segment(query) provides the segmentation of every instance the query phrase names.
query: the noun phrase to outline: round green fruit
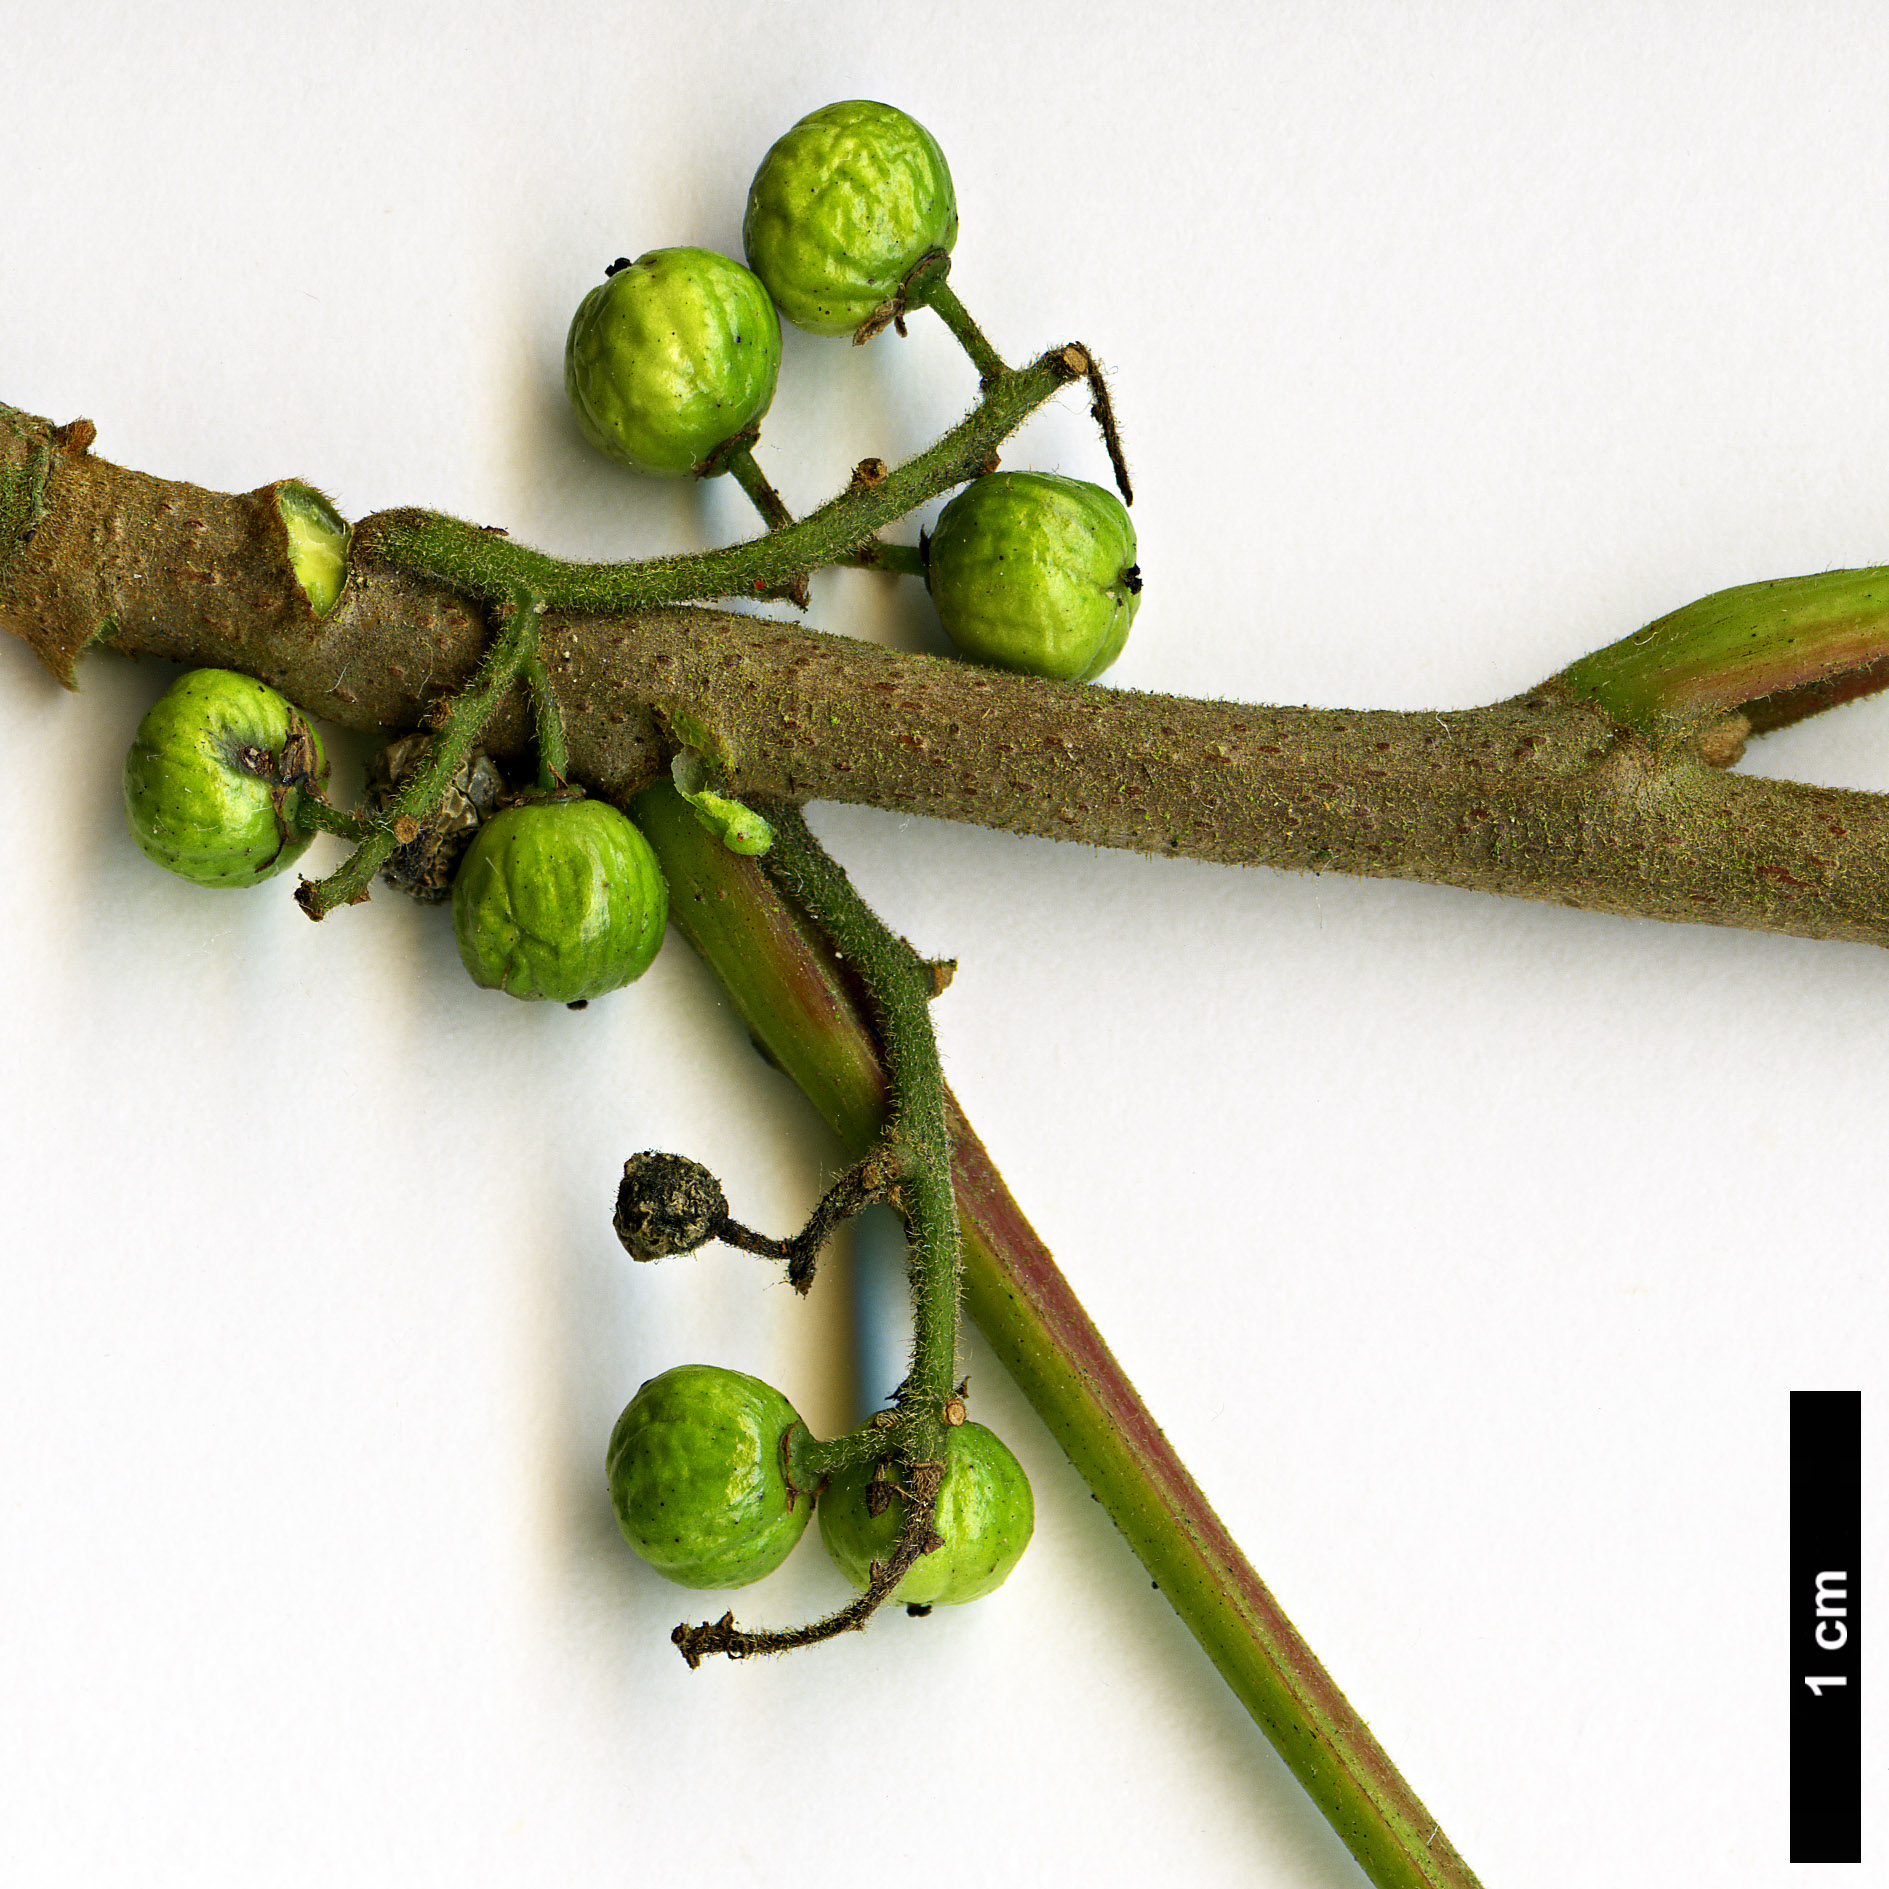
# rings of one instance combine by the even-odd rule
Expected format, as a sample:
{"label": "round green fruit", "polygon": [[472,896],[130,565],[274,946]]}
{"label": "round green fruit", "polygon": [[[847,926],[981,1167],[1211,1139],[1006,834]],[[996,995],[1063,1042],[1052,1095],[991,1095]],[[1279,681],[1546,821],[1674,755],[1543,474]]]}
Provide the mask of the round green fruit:
{"label": "round green fruit", "polygon": [[655,854],[638,829],[614,807],[595,800],[544,799],[500,811],[481,827],[455,874],[452,899],[454,926],[461,959],[476,983],[524,999],[580,1003],[627,985],[642,975],[658,952],[667,918],[668,890]]}
{"label": "round green fruit", "polygon": [[327,760],[311,723],[279,692],[245,674],[202,668],[180,677],[142,719],[126,757],[123,784],[127,821],[138,846],[156,863],[197,884],[218,887],[254,886],[299,858],[313,835],[291,829],[276,805],[283,789],[300,786],[318,794],[327,783]]}
{"label": "round green fruit", "polygon": [[1113,494],[1094,484],[1044,472],[993,473],[972,482],[944,508],[930,541],[927,582],[944,627],[956,646],[978,661],[1015,671],[1069,680],[1092,680],[1117,660],[1141,599],[1135,533],[1125,508]]}
{"label": "round green fruit", "polygon": [[[1018,1562],[1034,1531],[1033,1497],[1025,1472],[1010,1450],[988,1429],[972,1421],[946,1430],[945,1469],[933,1523],[944,1544],[918,1560],[890,1597],[907,1605],[953,1604],[978,1599],[999,1587]],[[865,1591],[871,1564],[889,1557],[902,1531],[908,1506],[896,1493],[874,1516],[869,1498],[872,1465],[855,1465],[835,1474],[818,1501],[821,1535],[831,1559],[855,1588]]]}
{"label": "round green fruit", "polygon": [[647,473],[686,474],[767,412],[775,391],[781,355],[781,331],[775,308],[761,282],[744,266],[708,249],[681,247],[654,251],[616,269],[584,298],[573,320],[566,345],[566,390],[585,437],[610,456]]}
{"label": "round green fruit", "polygon": [[738,1372],[705,1365],[678,1366],[644,1383],[615,1425],[605,1463],[618,1526],[631,1546],[663,1577],[692,1588],[742,1587],[773,1572],[799,1541],[814,1506],[808,1493],[790,1492],[784,1468],[784,1438],[804,1427],[788,1400],[766,1383]]}
{"label": "round green fruit", "polygon": [[852,333],[896,293],[910,270],[931,250],[950,251],[959,231],[955,194],[944,155],[930,133],[905,113],[874,101],[858,100],[832,104],[803,118],[768,151],[751,185],[744,225],[745,255],[789,322],[818,335]]}

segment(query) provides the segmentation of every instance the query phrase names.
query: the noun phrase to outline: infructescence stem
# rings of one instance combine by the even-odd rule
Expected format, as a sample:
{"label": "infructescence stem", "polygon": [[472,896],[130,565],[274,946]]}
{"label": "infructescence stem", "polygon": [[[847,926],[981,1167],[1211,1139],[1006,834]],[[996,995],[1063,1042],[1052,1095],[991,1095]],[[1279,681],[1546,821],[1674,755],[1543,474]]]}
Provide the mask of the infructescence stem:
{"label": "infructescence stem", "polygon": [[[745,444],[728,454],[725,470],[741,486],[770,532],[786,530],[796,522],[780,495],[756,463],[751,447]],[[859,544],[834,562],[856,568],[881,570],[887,573],[925,577],[925,565],[917,548],[873,537]]]}
{"label": "infructescence stem", "polygon": [[918,1456],[936,1457],[942,1442],[944,1406],[951,1395],[955,1368],[960,1256],[959,1225],[953,1193],[945,1092],[928,1007],[932,993],[928,977],[910,950],[865,906],[845,874],[810,835],[797,806],[768,805],[763,812],[775,831],[775,846],[761,859],[765,874],[815,921],[855,969],[876,1008],[892,1100],[884,1133],[901,1162],[899,1197],[910,1240],[914,1339],[912,1366],[901,1395],[901,1415],[914,1419],[908,1447]]}
{"label": "infructescence stem", "polygon": [[[967,1310],[1114,1520],[1161,1590],[1379,1889],[1474,1889],[1475,1878],[1239,1551],[1128,1381],[946,1091]],[[782,898],[754,861],[731,855],[700,827],[674,790],[659,785],[638,796],[631,810],[658,853],[671,887],[671,916],[720,979],[748,1029],[804,1092],[855,1158],[881,1133],[891,1090],[878,1047],[841,968],[809,922]]]}
{"label": "infructescence stem", "polygon": [[875,1152],[897,1176],[896,1195],[909,1235],[914,1338],[911,1366],[894,1406],[833,1446],[809,1441],[796,1452],[803,1475],[818,1479],[867,1450],[897,1462],[904,1493],[904,1522],[890,1554],[873,1561],[864,1594],[845,1608],[803,1628],[753,1631],[737,1626],[732,1617],[677,1627],[672,1638],[692,1669],[714,1653],[745,1657],[801,1648],[863,1626],[921,1556],[944,1544],[934,1533],[935,1509],[946,1466],[946,1431],[955,1370],[960,1270],[960,1230],[954,1195],[946,1097],[928,1006],[932,990],[929,971],[862,901],[847,875],[808,832],[799,808],[787,805],[768,811],[775,838],[763,862],[767,876],[801,907],[851,967],[877,1022],[890,1089]]}
{"label": "infructescence stem", "polygon": [[1087,355],[1066,349],[1050,351],[1023,369],[1004,372],[983,386],[979,402],[966,419],[925,450],[870,484],[859,483],[799,521],[752,540],[710,552],[623,563],[569,564],[465,521],[413,508],[376,513],[354,527],[351,562],[390,565],[494,601],[524,587],[554,610],[625,615],[679,602],[777,592],[816,569],[845,561],[881,528],[977,473],[1007,437],[1057,391],[1088,371]]}

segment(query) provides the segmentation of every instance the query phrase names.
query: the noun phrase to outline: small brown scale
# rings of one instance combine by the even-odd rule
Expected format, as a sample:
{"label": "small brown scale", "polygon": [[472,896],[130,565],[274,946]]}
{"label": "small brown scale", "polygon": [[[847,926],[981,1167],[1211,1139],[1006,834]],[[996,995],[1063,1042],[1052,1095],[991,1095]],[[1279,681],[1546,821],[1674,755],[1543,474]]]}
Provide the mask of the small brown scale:
{"label": "small brown scale", "polygon": [[[480,750],[472,750],[460,765],[434,809],[418,822],[418,834],[393,850],[379,876],[387,883],[423,903],[436,904],[448,901],[457,865],[481,824],[494,812],[507,789],[496,765]],[[421,732],[398,739],[376,753],[369,766],[362,810],[373,815],[386,811],[424,762],[432,738]]]}

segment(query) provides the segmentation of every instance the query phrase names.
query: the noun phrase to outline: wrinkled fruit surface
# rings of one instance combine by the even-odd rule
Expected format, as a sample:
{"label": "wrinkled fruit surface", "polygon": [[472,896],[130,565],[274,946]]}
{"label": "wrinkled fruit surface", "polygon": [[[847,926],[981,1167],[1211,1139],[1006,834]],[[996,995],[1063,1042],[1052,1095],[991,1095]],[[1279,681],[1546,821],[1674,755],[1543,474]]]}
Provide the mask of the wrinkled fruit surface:
{"label": "wrinkled fruit surface", "polygon": [[521,998],[571,1003],[588,1000],[631,983],[649,967],[661,943],[667,916],[667,887],[656,857],[638,829],[613,806],[594,800],[545,800],[503,810],[482,825],[455,876],[452,900],[455,933],[462,961],[476,983]]}
{"label": "wrinkled fruit surface", "polygon": [[[950,1604],[975,1600],[997,1589],[1016,1565],[1034,1532],[1033,1496],[1024,1470],[1010,1450],[988,1429],[972,1421],[946,1431],[946,1468],[933,1522],[945,1545],[920,1558],[890,1597],[907,1605]],[[875,1517],[869,1499],[872,1465],[855,1465],[835,1474],[818,1502],[821,1534],[830,1557],[855,1588],[865,1591],[870,1564],[891,1554],[904,1525],[907,1503],[896,1493]]]}
{"label": "wrinkled fruit surface", "polygon": [[989,474],[972,482],[944,508],[930,542],[928,584],[944,628],[957,646],[979,662],[1021,672],[1070,680],[1091,680],[1117,660],[1139,605],[1140,584],[1135,535],[1125,509],[1113,493],[1087,482],[1047,473],[1018,472]]}
{"label": "wrinkled fruit surface", "polygon": [[930,133],[900,110],[872,101],[854,100],[828,106],[803,118],[768,151],[751,185],[744,225],[744,246],[750,264],[790,322],[817,335],[851,333],[896,293],[906,274],[931,250],[951,250],[959,230],[954,190],[942,152]]}
{"label": "wrinkled fruit surface", "polygon": [[612,457],[648,473],[685,474],[766,412],[774,395],[781,355],[780,321],[765,288],[747,268],[711,250],[681,247],[650,252],[616,272],[584,298],[572,322],[566,346],[566,391],[586,438]]}
{"label": "wrinkled fruit surface", "polygon": [[293,832],[277,814],[275,792],[298,783],[317,793],[327,784],[327,763],[319,738],[304,717],[279,692],[244,674],[203,668],[180,677],[142,719],[126,758],[123,783],[127,822],[138,845],[154,862],[197,884],[218,887],[254,886],[299,858],[312,836]]}
{"label": "wrinkled fruit surface", "polygon": [[606,1466],[612,1502],[623,1537],[659,1574],[692,1588],[736,1587],[756,1581],[779,1567],[805,1530],[813,1504],[805,1492],[790,1500],[783,1467],[782,1437],[801,1422],[785,1397],[761,1380],[716,1366],[678,1366],[646,1382],[620,1416],[609,1443]]}

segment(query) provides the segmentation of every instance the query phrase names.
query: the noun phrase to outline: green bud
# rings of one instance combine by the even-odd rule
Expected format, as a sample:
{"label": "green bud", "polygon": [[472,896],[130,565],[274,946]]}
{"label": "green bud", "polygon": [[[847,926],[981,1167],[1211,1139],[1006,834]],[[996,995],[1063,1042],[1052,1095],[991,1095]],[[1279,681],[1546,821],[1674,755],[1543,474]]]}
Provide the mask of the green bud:
{"label": "green bud", "polygon": [[774,1571],[798,1542],[813,1510],[811,1491],[789,1491],[782,1441],[804,1426],[785,1397],[761,1380],[714,1366],[688,1364],[647,1381],[619,1418],[609,1443],[605,1468],[619,1528],[630,1545],[663,1577],[694,1589],[745,1586]]}
{"label": "green bud", "polygon": [[672,760],[671,772],[674,785],[700,824],[734,854],[757,857],[772,849],[774,832],[765,818],[739,801],[712,790],[707,765],[692,751],[681,751]]}
{"label": "green bud", "polygon": [[289,791],[299,787],[318,794],[327,784],[327,763],[319,737],[298,710],[273,688],[238,672],[203,668],[180,677],[142,719],[125,761],[124,796],[128,825],[140,848],[157,864],[197,884],[219,887],[254,886],[300,857],[313,835],[292,829],[282,810]]}
{"label": "green bud", "polygon": [[580,304],[566,341],[566,390],[585,437],[613,458],[647,473],[687,474],[766,413],[774,395],[782,348],[778,316],[763,284],[742,265],[706,249],[683,247],[655,251],[617,269]]}
{"label": "green bud", "polygon": [[944,508],[930,542],[927,581],[944,627],[956,645],[976,660],[1001,668],[1070,680],[1091,680],[1112,665],[1124,646],[1140,600],[1141,583],[1134,530],[1122,502],[1100,486],[1046,472],[995,473],[973,481]]}
{"label": "green bud", "polygon": [[662,942],[668,907],[667,887],[653,850],[629,819],[604,801],[543,798],[501,811],[480,827],[455,876],[452,899],[454,928],[462,961],[477,984],[521,998],[571,1003],[586,1001],[634,982],[650,966]]}
{"label": "green bud", "polygon": [[801,120],[768,151],[751,184],[743,232],[746,256],[788,320],[806,331],[828,335],[852,333],[897,293],[905,277],[927,253],[952,249],[959,231],[955,192],[942,151],[929,132],[901,110],[872,101],[856,100],[828,105]]}
{"label": "green bud", "polygon": [[326,617],[338,601],[345,579],[350,529],[321,493],[300,481],[287,481],[276,489],[277,506],[287,534],[289,559],[296,578],[317,618]]}

